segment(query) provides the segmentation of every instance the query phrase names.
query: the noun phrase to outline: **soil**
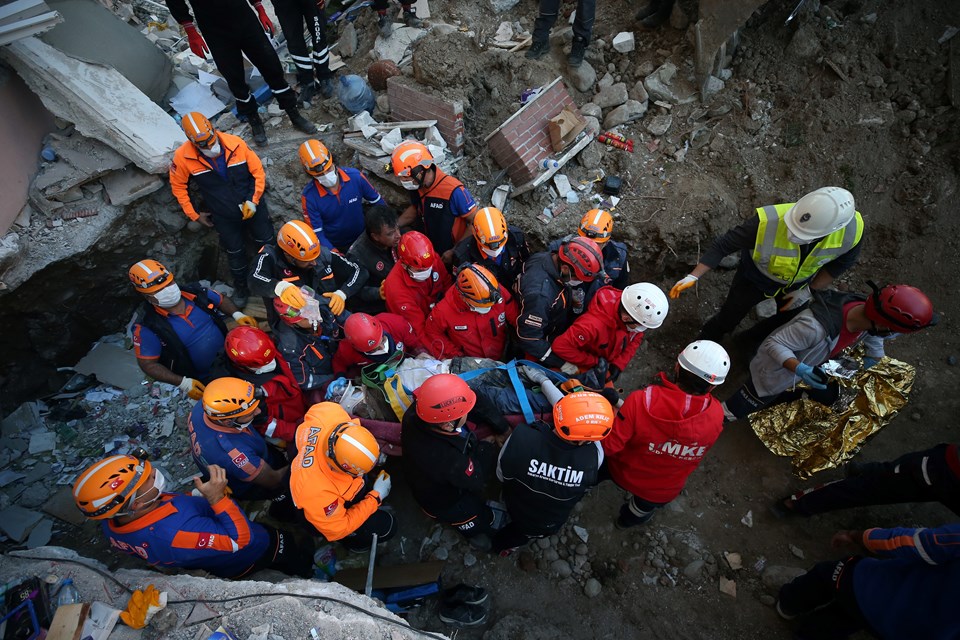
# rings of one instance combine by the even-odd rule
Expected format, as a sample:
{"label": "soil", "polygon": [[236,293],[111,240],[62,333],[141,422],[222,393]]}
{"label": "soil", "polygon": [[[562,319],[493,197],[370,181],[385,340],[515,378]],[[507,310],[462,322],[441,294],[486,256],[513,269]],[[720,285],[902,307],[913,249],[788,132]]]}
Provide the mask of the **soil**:
{"label": "soil", "polygon": [[[956,104],[951,104],[948,83],[950,49],[960,47],[960,40],[937,44],[947,25],[960,25],[960,5],[932,0],[890,4],[871,0],[811,2],[789,27],[783,21],[796,3],[776,0],[763,6],[743,28],[725,88],[704,104],[695,102],[664,109],[651,103],[647,118],[619,129],[637,142],[634,154],[599,146],[602,169],[625,180],[614,236],[630,245],[633,277],[668,288],[688,271],[715,236],[753,214],[755,206],[792,201],[818,186],[835,185],[852,190],[867,225],[859,263],[837,283],[839,287],[865,291],[865,280],[908,283],[924,288],[942,315],[940,326],[891,343],[888,353],[917,367],[917,378],[908,407],[862,449],[861,460],[884,460],[954,438],[960,349],[951,321],[957,314],[958,239],[955,201],[960,163]],[[760,579],[768,567],[804,568],[838,555],[828,544],[836,529],[902,525],[936,526],[956,519],[941,505],[907,505],[853,510],[801,520],[778,520],[769,509],[774,500],[806,484],[792,477],[789,461],[769,453],[743,422],[730,425],[678,500],[646,526],[625,532],[612,528],[623,494],[609,482],[592,491],[571,523],[586,528],[589,571],[563,579],[552,576],[547,558],[575,558],[579,538],[567,528],[564,540],[504,559],[490,557],[446,536],[423,546],[424,557],[447,553],[446,581],[483,585],[492,592],[490,621],[478,629],[459,631],[458,638],[514,639],[624,637],[740,639],[790,637],[790,629],[771,608],[778,584]],[[424,38],[414,53],[412,73],[438,91],[467,99],[467,157],[458,175],[484,204],[499,169],[486,152],[482,139],[518,107],[521,92],[567,73],[564,61],[569,34],[558,28],[551,55],[538,62],[480,45],[507,19],[531,28],[536,4],[527,2],[500,17],[486,4],[433,0],[433,17],[474,31]],[[691,77],[693,48],[686,32],[670,28],[637,32],[637,51],[624,56],[601,44],[630,26],[634,5],[616,0],[600,7],[587,59],[601,76],[608,72],[629,87],[668,59],[678,66],[680,76]],[[621,381],[627,391],[646,385],[660,369],[671,370],[676,355],[723,300],[733,272],[718,269],[674,304],[665,326],[651,333]],[[273,130],[267,157],[272,210],[286,219],[298,216],[297,196],[303,180],[294,150],[301,137],[286,128]],[[414,561],[433,527],[411,500],[394,461],[395,489],[390,501],[400,517],[403,540],[389,543],[383,562]],[[541,189],[510,203],[508,220],[526,229],[536,246],[572,231],[584,205],[573,206],[546,225],[536,217],[552,201]],[[335,120],[334,131],[320,135],[344,165],[353,160],[336,131],[345,114],[329,100],[308,112],[316,122]],[[83,536],[67,530],[53,541],[106,559],[110,555],[88,525]],[[750,345],[729,339],[735,372],[716,395],[724,399],[739,385],[750,357]],[[361,52],[371,48],[376,31],[376,16],[365,12],[357,22]],[[673,126],[658,142],[644,128],[649,117],[672,114]],[[411,617],[414,625],[449,633],[429,607]],[[572,162],[564,170],[573,182],[592,177],[596,171]],[[603,587],[594,599],[583,594],[588,573]],[[736,598],[719,591],[721,577],[736,580]],[[345,62],[362,75],[370,59],[360,55]],[[740,553],[743,568],[732,570],[723,552]],[[384,184],[384,194],[399,207],[404,194]],[[839,470],[816,475],[817,484],[843,475]],[[696,6],[682,0],[681,6],[694,21]],[[699,559],[704,567],[688,576],[684,570]],[[593,97],[570,89],[579,104]],[[867,124],[870,113],[880,113],[878,124]],[[753,525],[741,523],[749,511]]]}

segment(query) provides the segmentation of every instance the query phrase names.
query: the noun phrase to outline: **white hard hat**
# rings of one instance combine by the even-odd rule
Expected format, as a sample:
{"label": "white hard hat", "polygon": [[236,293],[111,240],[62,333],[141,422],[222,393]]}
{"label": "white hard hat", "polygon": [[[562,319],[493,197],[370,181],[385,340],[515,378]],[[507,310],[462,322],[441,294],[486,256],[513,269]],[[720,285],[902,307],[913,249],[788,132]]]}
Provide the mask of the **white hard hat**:
{"label": "white hard hat", "polygon": [[653,284],[644,282],[630,285],[623,290],[621,298],[621,303],[629,315],[637,322],[645,328],[650,329],[658,328],[663,322],[669,310],[669,304],[666,296],[660,288]]}
{"label": "white hard hat", "polygon": [[680,367],[713,385],[719,385],[723,383],[730,369],[730,359],[724,348],[716,342],[705,340],[699,340],[690,344],[679,354],[678,361]]}
{"label": "white hard hat", "polygon": [[784,216],[784,222],[791,233],[800,239],[809,241],[824,237],[846,226],[855,215],[855,205],[853,195],[845,189],[838,187],[822,187],[804,196],[789,209]]}

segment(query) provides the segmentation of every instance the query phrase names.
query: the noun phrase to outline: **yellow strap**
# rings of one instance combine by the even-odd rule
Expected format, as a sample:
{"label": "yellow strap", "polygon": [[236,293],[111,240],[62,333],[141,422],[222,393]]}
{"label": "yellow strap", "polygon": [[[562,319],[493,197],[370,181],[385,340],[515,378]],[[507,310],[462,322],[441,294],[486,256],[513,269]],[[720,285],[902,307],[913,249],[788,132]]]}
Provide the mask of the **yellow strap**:
{"label": "yellow strap", "polygon": [[400,379],[399,374],[395,374],[385,380],[383,388],[384,394],[388,402],[399,420],[402,420],[403,416],[407,409],[412,404],[412,400],[409,396]]}

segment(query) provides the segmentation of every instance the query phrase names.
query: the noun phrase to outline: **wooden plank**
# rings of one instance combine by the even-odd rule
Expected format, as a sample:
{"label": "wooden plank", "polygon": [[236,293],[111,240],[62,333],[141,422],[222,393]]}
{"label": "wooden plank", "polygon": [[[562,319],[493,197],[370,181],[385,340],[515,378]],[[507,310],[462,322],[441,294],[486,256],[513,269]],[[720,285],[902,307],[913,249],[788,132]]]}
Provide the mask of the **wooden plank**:
{"label": "wooden plank", "polygon": [[365,139],[359,138],[344,138],[343,142],[347,146],[356,150],[365,155],[377,157],[381,157],[387,155],[380,146],[380,145]]}
{"label": "wooden plank", "polygon": [[389,161],[389,156],[373,157],[361,153],[358,157],[359,164],[370,173],[381,179],[385,180],[394,184],[399,187],[402,187],[399,179],[393,173],[386,170],[386,166]]}
{"label": "wooden plank", "polygon": [[86,603],[62,605],[57,608],[55,615],[46,636],[47,640],[79,640],[84,622],[89,612],[90,604]]}
{"label": "wooden plank", "polygon": [[542,172],[537,178],[515,189],[510,195],[511,198],[515,198],[540,186],[545,183],[571,159],[589,144],[594,138],[594,133],[588,129],[578,141],[560,156],[557,160],[559,166]]}
{"label": "wooden plank", "polygon": [[[441,561],[430,561],[416,564],[397,565],[382,567],[375,567],[374,572],[373,587],[377,589],[386,589],[413,586],[432,583],[438,580],[445,563]],[[359,592],[363,591],[365,587],[367,568],[356,568],[337,571],[333,579],[344,586]]]}

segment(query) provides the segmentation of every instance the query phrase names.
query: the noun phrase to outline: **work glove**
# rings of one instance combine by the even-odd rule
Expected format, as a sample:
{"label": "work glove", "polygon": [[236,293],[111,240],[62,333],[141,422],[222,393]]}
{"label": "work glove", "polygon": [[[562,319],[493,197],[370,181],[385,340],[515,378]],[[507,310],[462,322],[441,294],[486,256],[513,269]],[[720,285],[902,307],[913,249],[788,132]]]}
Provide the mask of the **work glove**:
{"label": "work glove", "polygon": [[258,323],[256,319],[241,312],[237,311],[232,314],[233,319],[241,326],[247,326],[256,328],[258,327]]}
{"label": "work glove", "polygon": [[618,379],[622,372],[619,367],[617,367],[614,365],[610,365],[608,372],[608,380],[614,382]]}
{"label": "work glove", "polygon": [[261,386],[254,386],[254,399],[259,400],[263,400],[268,397],[266,390]]}
{"label": "work glove", "polygon": [[672,299],[677,299],[683,291],[692,287],[697,283],[699,277],[689,274],[677,282],[676,282],[669,292],[669,297]]}
{"label": "work glove", "polygon": [[257,2],[253,5],[257,13],[261,24],[265,32],[272,36],[274,35],[274,27],[261,2]]}
{"label": "work glove", "polygon": [[181,25],[187,37],[190,50],[194,55],[205,59],[209,51],[209,49],[204,39],[197,30],[193,22],[186,22]]}
{"label": "work glove", "polygon": [[811,296],[809,289],[805,286],[798,289],[785,293],[781,298],[781,303],[779,307],[780,312],[792,310],[798,308],[810,300]]}
{"label": "work glove", "polygon": [[868,356],[863,357],[863,367],[865,370],[871,368],[878,363],[880,359]]}
{"label": "work glove", "polygon": [[382,300],[386,300],[385,285],[386,284],[385,280],[380,284],[379,291],[379,295],[381,299]]}
{"label": "work glove", "polygon": [[620,402],[620,394],[615,388],[611,387],[605,387],[598,392],[612,405],[615,410],[617,408]]}
{"label": "work glove", "polygon": [[205,388],[204,384],[197,380],[184,376],[178,386],[178,387],[183,393],[187,394],[190,399],[197,400],[201,399]]}
{"label": "work glove", "polygon": [[378,493],[381,501],[385,500],[391,491],[392,483],[390,476],[387,472],[381,470],[377,478],[374,483],[373,490]]}
{"label": "work glove", "polygon": [[801,378],[804,382],[812,388],[822,390],[827,388],[826,384],[827,380],[822,371],[802,362],[797,365],[795,371],[796,375]]}
{"label": "work glove", "polygon": [[576,375],[579,371],[579,367],[573,363],[566,362],[560,367],[560,371],[566,375]]}
{"label": "work glove", "polygon": [[131,596],[125,611],[120,613],[121,620],[128,626],[134,629],[142,629],[150,620],[154,614],[166,606],[167,598],[166,592],[160,593],[152,583],[145,590],[135,590]]}
{"label": "work glove", "polygon": [[275,286],[275,293],[282,301],[288,305],[298,309],[302,309],[306,305],[306,301],[298,288],[290,282],[282,281]]}
{"label": "work glove", "polygon": [[243,220],[247,220],[254,216],[256,212],[257,208],[256,204],[250,200],[246,200],[243,204],[239,205],[241,212]]}
{"label": "work glove", "polygon": [[330,311],[336,316],[340,315],[344,311],[345,305],[345,295],[342,291],[338,290],[333,292],[323,293],[322,297],[327,298]]}

